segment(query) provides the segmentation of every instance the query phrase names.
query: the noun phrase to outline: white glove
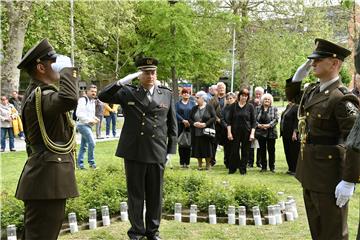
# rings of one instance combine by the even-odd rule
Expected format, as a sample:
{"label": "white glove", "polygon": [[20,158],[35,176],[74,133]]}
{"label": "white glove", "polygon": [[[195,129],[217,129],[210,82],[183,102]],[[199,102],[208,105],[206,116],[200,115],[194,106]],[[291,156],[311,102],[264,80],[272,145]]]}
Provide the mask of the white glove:
{"label": "white glove", "polygon": [[138,77],[142,74],[142,71],[138,71],[140,72],[133,73],[128,75],[121,79],[117,81],[117,85],[124,85],[129,83],[134,79]]}
{"label": "white glove", "polygon": [[353,183],[342,180],[336,187],[335,191],[336,205],[340,207],[340,208],[342,207],[348,202],[350,198],[353,194],[355,186],[355,183]]}
{"label": "white glove", "polygon": [[51,64],[52,69],[56,72],[60,72],[63,68],[69,67],[73,67],[71,61],[72,60],[68,57],[63,55],[60,55],[56,57],[56,62]]}
{"label": "white glove", "polygon": [[311,59],[309,59],[299,67],[295,73],[293,77],[292,82],[301,82],[309,73],[311,69],[311,64],[312,66],[313,60]]}

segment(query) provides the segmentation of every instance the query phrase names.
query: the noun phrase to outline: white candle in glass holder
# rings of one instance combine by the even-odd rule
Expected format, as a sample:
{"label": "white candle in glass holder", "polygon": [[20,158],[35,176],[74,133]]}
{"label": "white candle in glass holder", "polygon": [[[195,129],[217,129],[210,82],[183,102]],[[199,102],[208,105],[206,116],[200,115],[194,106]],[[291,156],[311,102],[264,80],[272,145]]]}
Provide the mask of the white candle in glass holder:
{"label": "white candle in glass holder", "polygon": [[121,202],[120,205],[120,211],[121,217],[121,221],[125,221],[124,222],[128,221],[128,207],[127,202]]}
{"label": "white candle in glass holder", "polygon": [[89,209],[89,229],[96,229],[97,227],[97,216],[96,209]]}
{"label": "white candle in glass holder", "polygon": [[72,212],[68,214],[68,218],[70,230],[71,234],[72,233],[78,232],[78,227],[77,223],[76,214]]}
{"label": "white candle in glass holder", "polygon": [[291,201],[287,201],[286,203],[285,201],[285,208],[286,220],[289,221],[294,221],[294,218],[292,209],[292,205]]}
{"label": "white candle in glass holder", "polygon": [[236,220],[235,215],[235,206],[229,206],[228,209],[228,224],[235,224]]}
{"label": "white candle in glass holder", "polygon": [[16,226],[14,225],[8,225],[7,228],[7,240],[17,240],[16,230]]}
{"label": "white candle in glass holder", "polygon": [[215,205],[209,205],[208,209],[209,213],[209,223],[211,224],[215,224],[217,223],[216,214],[216,210]]}
{"label": "white candle in glass holder", "polygon": [[260,210],[258,206],[255,206],[252,208],[253,212],[253,216],[255,225],[258,226],[262,225],[261,217],[260,212]]}
{"label": "white candle in glass holder", "polygon": [[102,216],[103,226],[107,226],[110,225],[110,221],[109,210],[108,206],[102,206],[101,209]]}
{"label": "white candle in glass holder", "polygon": [[276,224],[281,224],[283,223],[281,210],[281,206],[280,204],[276,204],[275,206],[274,204],[274,211],[276,222]]}
{"label": "white candle in glass holder", "polygon": [[190,223],[196,223],[197,221],[197,205],[193,204],[190,206]]}
{"label": "white candle in glass holder", "polygon": [[275,209],[275,207],[271,205],[267,207],[268,211],[268,221],[269,225],[276,225]]}
{"label": "white candle in glass holder", "polygon": [[284,192],[278,192],[277,194],[279,198],[279,200],[278,204],[280,204],[281,209],[279,210],[283,210],[281,211],[285,210],[285,205],[284,196]]}
{"label": "white candle in glass holder", "polygon": [[298,213],[295,199],[292,199],[291,202],[292,209],[294,220],[298,218]]}
{"label": "white candle in glass holder", "polygon": [[239,209],[239,225],[241,226],[245,226],[246,224],[246,207],[244,206],[240,206]]}
{"label": "white candle in glass holder", "polygon": [[181,222],[182,220],[182,207],[181,203],[175,203],[174,216],[175,221]]}

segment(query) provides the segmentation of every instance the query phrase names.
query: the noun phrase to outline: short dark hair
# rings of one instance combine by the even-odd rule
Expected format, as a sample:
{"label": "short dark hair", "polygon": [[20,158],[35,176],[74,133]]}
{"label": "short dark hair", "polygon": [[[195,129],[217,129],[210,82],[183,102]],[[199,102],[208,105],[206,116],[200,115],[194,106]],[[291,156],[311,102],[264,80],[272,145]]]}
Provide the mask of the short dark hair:
{"label": "short dark hair", "polygon": [[240,96],[242,95],[246,95],[248,97],[247,100],[248,102],[249,100],[249,89],[246,87],[244,87],[240,89],[238,95],[238,101],[240,101]]}

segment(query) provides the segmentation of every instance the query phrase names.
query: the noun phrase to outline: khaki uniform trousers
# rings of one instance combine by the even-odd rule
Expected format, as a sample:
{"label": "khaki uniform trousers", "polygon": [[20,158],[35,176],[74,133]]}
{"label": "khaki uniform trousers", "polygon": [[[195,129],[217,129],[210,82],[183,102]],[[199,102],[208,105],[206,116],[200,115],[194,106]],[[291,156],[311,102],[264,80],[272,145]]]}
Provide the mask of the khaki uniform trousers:
{"label": "khaki uniform trousers", "polygon": [[321,193],[303,189],[303,194],[307,216],[311,234],[313,240],[348,240],[348,228],[347,223],[348,207],[348,203],[340,209],[336,204],[335,193]]}

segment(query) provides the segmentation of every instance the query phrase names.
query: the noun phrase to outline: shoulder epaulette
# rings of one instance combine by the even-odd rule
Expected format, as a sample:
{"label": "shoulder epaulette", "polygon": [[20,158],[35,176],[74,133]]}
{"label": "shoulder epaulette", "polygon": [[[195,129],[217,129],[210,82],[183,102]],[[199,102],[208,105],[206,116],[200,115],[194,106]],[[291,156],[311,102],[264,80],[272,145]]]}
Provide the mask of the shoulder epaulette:
{"label": "shoulder epaulette", "polygon": [[42,90],[42,95],[46,95],[50,93],[55,92],[54,90],[50,89],[45,89],[47,90]]}
{"label": "shoulder epaulette", "polygon": [[348,87],[347,89],[345,86],[341,86],[338,88],[340,92],[341,92],[345,95],[349,93]]}
{"label": "shoulder epaulette", "polygon": [[162,85],[158,85],[157,87],[159,88],[168,90],[172,92],[172,89],[171,89],[167,87]]}

